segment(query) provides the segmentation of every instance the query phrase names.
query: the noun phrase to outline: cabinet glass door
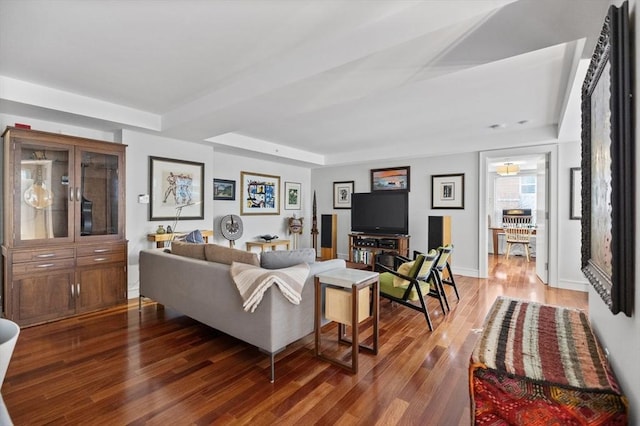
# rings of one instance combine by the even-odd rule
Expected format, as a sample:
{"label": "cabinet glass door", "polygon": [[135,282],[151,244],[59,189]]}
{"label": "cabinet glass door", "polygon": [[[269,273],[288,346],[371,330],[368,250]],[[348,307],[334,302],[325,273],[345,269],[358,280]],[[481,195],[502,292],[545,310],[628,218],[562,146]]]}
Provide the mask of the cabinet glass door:
{"label": "cabinet glass door", "polygon": [[71,150],[66,147],[44,144],[33,144],[28,142],[18,143],[16,149],[16,161],[19,165],[18,188],[15,194],[14,213],[16,221],[15,238],[16,242],[34,242],[38,240],[64,239],[71,240],[73,233],[72,219],[69,210],[69,183]]}
{"label": "cabinet glass door", "polygon": [[119,234],[120,222],[119,213],[120,191],[119,173],[121,157],[117,155],[93,151],[82,150],[79,154],[80,159],[79,184],[81,195],[79,202],[79,217],[80,237],[115,235]]}

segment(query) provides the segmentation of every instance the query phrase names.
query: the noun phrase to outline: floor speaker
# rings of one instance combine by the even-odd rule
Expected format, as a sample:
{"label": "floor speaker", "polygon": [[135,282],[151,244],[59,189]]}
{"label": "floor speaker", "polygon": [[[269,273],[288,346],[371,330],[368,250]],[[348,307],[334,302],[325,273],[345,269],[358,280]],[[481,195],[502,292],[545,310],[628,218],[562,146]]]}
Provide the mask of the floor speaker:
{"label": "floor speaker", "polygon": [[321,238],[321,259],[324,260],[333,259],[337,258],[337,214],[327,214],[325,215],[321,215],[321,228],[320,232]]}

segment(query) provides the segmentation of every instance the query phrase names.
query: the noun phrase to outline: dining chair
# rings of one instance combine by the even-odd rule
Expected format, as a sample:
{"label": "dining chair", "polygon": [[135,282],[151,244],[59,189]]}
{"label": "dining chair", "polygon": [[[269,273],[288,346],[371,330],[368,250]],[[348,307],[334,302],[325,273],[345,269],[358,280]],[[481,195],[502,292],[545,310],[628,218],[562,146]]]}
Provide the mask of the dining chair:
{"label": "dining chair", "polygon": [[505,234],[505,240],[507,245],[506,252],[506,258],[508,260],[512,246],[517,245],[523,245],[528,263],[530,260],[530,254],[529,247],[533,230],[531,216],[523,216],[505,215],[503,218],[503,227]]}

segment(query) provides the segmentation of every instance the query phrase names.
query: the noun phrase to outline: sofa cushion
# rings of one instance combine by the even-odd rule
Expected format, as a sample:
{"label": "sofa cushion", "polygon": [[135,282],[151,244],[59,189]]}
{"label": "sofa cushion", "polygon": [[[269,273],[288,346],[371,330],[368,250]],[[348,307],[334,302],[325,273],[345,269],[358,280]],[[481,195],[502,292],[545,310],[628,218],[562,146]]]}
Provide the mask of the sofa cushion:
{"label": "sofa cushion", "polygon": [[285,268],[303,263],[311,263],[315,262],[316,252],[314,248],[304,248],[306,249],[290,250],[274,250],[265,252],[261,254],[260,263],[260,267],[267,269],[278,269]]}
{"label": "sofa cushion", "polygon": [[191,243],[180,241],[173,240],[171,244],[171,253],[182,256],[189,257],[201,260],[205,260],[205,244]]}
{"label": "sofa cushion", "polygon": [[230,248],[215,244],[204,244],[205,259],[209,261],[230,265],[234,262],[237,262],[260,266],[260,262],[257,254],[241,250]]}

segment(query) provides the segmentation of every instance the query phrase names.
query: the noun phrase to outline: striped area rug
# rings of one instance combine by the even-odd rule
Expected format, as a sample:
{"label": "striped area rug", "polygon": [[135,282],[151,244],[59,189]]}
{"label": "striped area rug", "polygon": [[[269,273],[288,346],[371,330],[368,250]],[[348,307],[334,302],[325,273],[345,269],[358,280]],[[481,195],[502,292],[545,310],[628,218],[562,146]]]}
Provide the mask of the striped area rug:
{"label": "striped area rug", "polygon": [[500,297],[496,301],[485,319],[484,331],[472,354],[471,364],[536,381],[585,390],[590,389],[615,393],[621,392],[609,368],[608,363],[584,312],[576,309],[562,308],[531,302]]}

